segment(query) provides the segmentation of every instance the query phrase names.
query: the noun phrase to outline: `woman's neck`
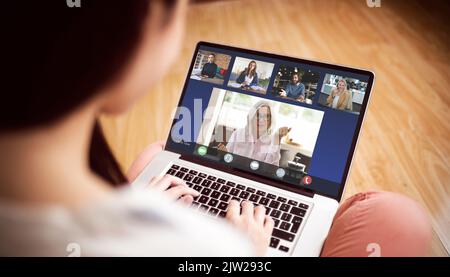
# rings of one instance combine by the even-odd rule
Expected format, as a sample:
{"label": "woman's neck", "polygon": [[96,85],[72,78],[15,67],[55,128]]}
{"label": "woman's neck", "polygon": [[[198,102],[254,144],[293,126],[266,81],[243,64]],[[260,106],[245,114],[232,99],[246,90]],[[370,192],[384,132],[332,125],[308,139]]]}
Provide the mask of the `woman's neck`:
{"label": "woman's neck", "polygon": [[95,110],[88,107],[76,111],[62,120],[53,124],[37,128],[1,134],[0,139],[0,150],[2,154],[0,158],[0,199],[4,199],[27,204],[52,204],[77,205],[90,199],[106,195],[107,187],[104,182],[95,176],[89,168],[89,149],[92,130],[95,118]]}

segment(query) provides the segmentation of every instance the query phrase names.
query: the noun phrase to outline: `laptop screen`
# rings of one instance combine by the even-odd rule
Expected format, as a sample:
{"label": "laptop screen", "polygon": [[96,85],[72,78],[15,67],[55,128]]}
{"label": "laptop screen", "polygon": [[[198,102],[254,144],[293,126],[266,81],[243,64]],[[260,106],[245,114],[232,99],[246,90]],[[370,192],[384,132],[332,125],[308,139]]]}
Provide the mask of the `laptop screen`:
{"label": "laptop screen", "polygon": [[202,42],[197,46],[165,149],[208,163],[211,167],[226,168],[265,180],[293,188],[298,188],[328,196],[339,200],[345,183],[374,77],[372,72],[305,60]]}

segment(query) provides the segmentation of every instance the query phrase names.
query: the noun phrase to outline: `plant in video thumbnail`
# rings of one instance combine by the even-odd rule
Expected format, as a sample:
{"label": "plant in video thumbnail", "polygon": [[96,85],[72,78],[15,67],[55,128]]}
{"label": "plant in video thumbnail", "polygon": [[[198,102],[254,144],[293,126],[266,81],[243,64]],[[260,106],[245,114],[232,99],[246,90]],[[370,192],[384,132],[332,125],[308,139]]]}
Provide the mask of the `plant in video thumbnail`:
{"label": "plant in video thumbnail", "polygon": [[323,86],[322,87],[321,92],[318,103],[321,105],[329,107],[334,109],[341,110],[358,114],[360,112],[364,97],[367,86],[367,82],[363,82],[357,79],[339,76],[338,75],[326,74]]}
{"label": "plant in video thumbnail", "polygon": [[319,78],[319,73],[309,70],[305,70],[298,67],[291,66],[281,65],[276,75],[271,93],[273,95],[309,104],[312,104],[313,97],[315,96],[318,84]]}
{"label": "plant in video thumbnail", "polygon": [[203,50],[199,50],[196,57],[191,75],[191,79],[200,80],[219,85],[223,85],[224,79],[228,72],[228,69],[231,58],[231,56],[215,52],[207,51]]}
{"label": "plant in video thumbnail", "polygon": [[321,125],[324,112],[316,110],[279,102],[245,94],[214,88],[200,132],[197,143],[211,148],[241,156],[276,166],[287,168],[303,173],[307,173]]}
{"label": "plant in video thumbnail", "polygon": [[248,90],[254,92],[265,94],[267,90],[273,70],[274,64],[265,62],[247,59],[245,58],[237,57],[234,63],[229,82],[228,81],[228,86],[241,89]]}

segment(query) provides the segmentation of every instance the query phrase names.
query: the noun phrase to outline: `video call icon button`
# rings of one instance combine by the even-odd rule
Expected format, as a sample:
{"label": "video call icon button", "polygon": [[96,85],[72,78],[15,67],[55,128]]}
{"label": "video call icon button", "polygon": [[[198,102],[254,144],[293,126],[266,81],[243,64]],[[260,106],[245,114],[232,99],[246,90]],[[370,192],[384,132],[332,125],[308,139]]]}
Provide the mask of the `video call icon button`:
{"label": "video call icon button", "polygon": [[252,161],[250,164],[250,168],[253,170],[257,170],[259,167],[259,163],[256,161]]}
{"label": "video call icon button", "polygon": [[198,147],[197,151],[199,155],[204,156],[207,152],[207,148],[205,146],[202,146]]}
{"label": "video call icon button", "polygon": [[227,163],[231,163],[233,160],[233,155],[229,153],[228,153],[224,155],[224,161]]}
{"label": "video call icon button", "polygon": [[286,173],[284,169],[282,168],[278,168],[276,171],[276,176],[280,178],[283,178],[284,177]]}
{"label": "video call icon button", "polygon": [[304,176],[302,180],[302,183],[305,185],[310,185],[312,182],[312,177],[310,176]]}

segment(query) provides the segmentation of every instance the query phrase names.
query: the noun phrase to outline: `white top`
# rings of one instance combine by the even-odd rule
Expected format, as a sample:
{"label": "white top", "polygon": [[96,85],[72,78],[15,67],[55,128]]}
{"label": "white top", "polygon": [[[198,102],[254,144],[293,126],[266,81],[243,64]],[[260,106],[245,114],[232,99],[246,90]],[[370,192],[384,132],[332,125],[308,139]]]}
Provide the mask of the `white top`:
{"label": "white top", "polygon": [[183,256],[245,256],[254,255],[250,244],[246,237],[236,231],[227,223],[223,220],[214,220],[182,206],[172,202],[159,192],[130,187],[118,191],[114,200],[99,203],[77,209],[69,209],[59,206],[35,207],[23,207],[0,200],[0,256]]}
{"label": "white top", "polygon": [[254,76],[250,77],[246,75],[245,78],[245,79],[244,83],[249,86],[253,80],[254,77],[252,77]]}
{"label": "white top", "polygon": [[333,108],[337,108],[337,106],[339,99],[339,97],[341,96],[337,95],[333,98],[332,107]]}

